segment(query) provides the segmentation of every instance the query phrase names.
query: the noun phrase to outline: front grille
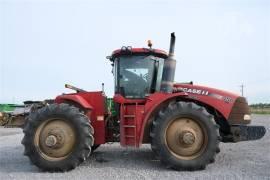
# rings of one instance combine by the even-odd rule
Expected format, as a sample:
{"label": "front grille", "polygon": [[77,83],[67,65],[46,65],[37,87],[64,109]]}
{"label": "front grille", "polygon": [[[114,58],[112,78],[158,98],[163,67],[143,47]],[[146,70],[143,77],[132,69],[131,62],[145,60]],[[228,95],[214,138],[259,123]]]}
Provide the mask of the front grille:
{"label": "front grille", "polygon": [[251,122],[247,120],[244,120],[244,115],[246,114],[250,114],[250,112],[248,104],[245,98],[243,97],[238,97],[235,102],[232,109],[228,119],[229,124],[248,124]]}

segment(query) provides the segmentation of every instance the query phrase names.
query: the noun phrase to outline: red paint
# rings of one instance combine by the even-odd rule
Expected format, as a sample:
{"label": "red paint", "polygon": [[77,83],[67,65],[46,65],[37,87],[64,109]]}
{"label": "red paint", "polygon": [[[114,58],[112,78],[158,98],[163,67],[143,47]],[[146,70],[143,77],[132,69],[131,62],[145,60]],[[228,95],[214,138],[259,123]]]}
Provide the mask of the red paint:
{"label": "red paint", "polygon": [[156,109],[164,103],[168,101],[177,97],[186,97],[187,95],[186,93],[182,92],[178,93],[170,94],[159,92],[152,94],[148,97],[147,96],[147,101],[145,105],[145,112],[143,118],[141,126],[140,124],[139,139],[138,144],[141,145],[143,140],[144,132],[145,127],[147,122]]}
{"label": "red paint", "polygon": [[66,100],[70,101],[75,102],[79,104],[85,109],[89,109],[89,110],[93,109],[93,108],[86,99],[84,99],[81,95],[77,94],[66,94],[58,96],[55,100],[56,103],[62,103],[64,101],[68,101]]}
{"label": "red paint", "polygon": [[[119,94],[115,94],[114,98],[114,102],[120,104],[120,142],[122,146],[130,146],[139,147],[142,143],[144,135],[145,128],[147,123],[155,111],[158,107],[174,98],[179,97],[199,101],[210,106],[214,108],[218,111],[227,119],[235,100],[238,96],[232,93],[212,88],[202,86],[187,84],[175,84],[174,87],[176,88],[180,88],[196,89],[200,90],[207,91],[207,96],[206,94],[202,95],[202,94],[180,92],[168,94],[159,92],[151,94],[151,95],[144,99],[127,99]],[[105,97],[101,91],[96,92],[82,92],[71,94],[66,94],[58,96],[55,100],[56,103],[73,102],[78,104],[88,111],[86,115],[91,119],[91,123],[95,130],[94,138],[96,144],[102,144],[106,143],[106,129],[105,118],[108,114],[105,103]],[[104,120],[100,121],[97,120],[98,115],[104,117]],[[232,100],[229,102],[224,101],[224,97],[228,97]],[[219,98],[211,95],[218,95]]]}
{"label": "red paint", "polygon": [[132,146],[139,147],[139,136],[137,136],[141,134],[141,129],[140,129],[142,122],[142,117],[144,113],[144,105],[146,101],[146,99],[127,99],[123,97],[123,96],[119,94],[115,94],[114,98],[114,102],[120,104],[120,142],[121,146]]}
{"label": "red paint", "polygon": [[145,103],[146,101],[146,99],[127,99],[123,97],[123,96],[119,94],[115,94],[113,100],[114,98],[114,102],[121,104],[130,104],[141,103]]}
{"label": "red paint", "polygon": [[[189,96],[188,98],[193,99],[197,97],[197,99],[196,100],[204,103],[214,108],[218,111],[227,119],[228,119],[230,113],[235,101],[239,95],[234,94],[229,92],[213,88],[198,85],[186,84],[175,84],[174,87],[178,87],[194,89],[198,89],[208,91],[208,95],[202,95],[191,93],[186,93],[190,95]],[[231,99],[232,101],[231,102],[227,102],[223,99],[226,97],[232,98]],[[209,95],[212,94],[220,95],[220,99],[216,97],[212,96]]]}
{"label": "red paint", "polygon": [[[121,104],[120,113],[120,142],[122,146],[132,146],[139,147],[142,143],[143,138],[144,134],[144,131],[146,124],[154,111],[161,105],[165,102],[176,97],[185,97],[188,95],[187,94],[183,92],[172,94],[158,92],[152,94],[145,99],[127,99],[117,93],[114,97],[114,101],[117,103]],[[129,125],[131,126],[135,125],[136,131],[134,128],[130,127],[124,127],[125,125]],[[135,117],[133,118],[128,116],[135,115]],[[129,137],[125,137],[128,136],[133,136],[136,138]]]}
{"label": "red paint", "polygon": [[142,123],[142,118],[144,111],[144,105],[140,105],[136,103],[137,104],[122,104],[121,109],[120,129],[120,144],[123,146],[132,146],[139,147],[139,136],[141,132],[140,127]]}
{"label": "red paint", "polygon": [[113,51],[112,55],[113,57],[118,56],[124,54],[153,54],[158,57],[167,58],[168,56],[167,52],[159,49],[155,49],[141,48],[132,48],[131,51],[123,51],[120,49],[116,49],[118,50]]}
{"label": "red paint", "polygon": [[[105,118],[104,116],[107,114],[105,102],[105,97],[101,91],[97,91],[99,92],[82,92],[71,94],[67,94],[61,95],[56,97],[55,102],[58,103],[64,103],[68,101],[69,102],[71,101],[77,103],[83,107],[88,110],[86,114],[88,116],[95,131],[94,136],[95,140],[95,144],[102,144],[106,143],[105,138],[106,134],[105,133],[106,127],[105,122]],[[100,121],[97,120],[97,116],[103,116],[104,120]]]}

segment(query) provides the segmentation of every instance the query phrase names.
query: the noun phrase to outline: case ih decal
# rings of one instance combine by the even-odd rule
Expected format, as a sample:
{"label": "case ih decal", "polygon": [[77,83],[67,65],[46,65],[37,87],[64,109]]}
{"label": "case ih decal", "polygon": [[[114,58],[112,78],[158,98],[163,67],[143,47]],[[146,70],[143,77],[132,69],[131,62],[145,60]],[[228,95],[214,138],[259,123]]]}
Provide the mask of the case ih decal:
{"label": "case ih decal", "polygon": [[207,91],[199,89],[185,88],[180,87],[176,89],[178,90],[176,91],[182,91],[188,93],[196,94],[201,95],[207,95],[210,93]]}
{"label": "case ih decal", "polygon": [[[211,93],[207,90],[192,88],[187,88],[179,87],[175,90],[178,92],[182,92],[180,91],[193,94],[197,95],[201,95],[208,96],[221,100],[225,101],[227,103],[232,103],[233,101],[234,100],[230,97],[225,97],[221,95],[215,93]],[[190,95],[188,96],[194,99],[198,99],[198,97],[196,96],[190,96]]]}

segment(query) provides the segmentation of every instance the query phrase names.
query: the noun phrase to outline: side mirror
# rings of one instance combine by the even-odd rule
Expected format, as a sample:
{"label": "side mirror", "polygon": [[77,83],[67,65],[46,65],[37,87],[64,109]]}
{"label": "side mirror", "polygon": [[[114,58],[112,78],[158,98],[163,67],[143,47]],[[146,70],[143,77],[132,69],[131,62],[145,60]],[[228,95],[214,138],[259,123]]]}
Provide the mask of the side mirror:
{"label": "side mirror", "polygon": [[112,56],[106,56],[106,60],[107,59],[111,61],[113,61]]}

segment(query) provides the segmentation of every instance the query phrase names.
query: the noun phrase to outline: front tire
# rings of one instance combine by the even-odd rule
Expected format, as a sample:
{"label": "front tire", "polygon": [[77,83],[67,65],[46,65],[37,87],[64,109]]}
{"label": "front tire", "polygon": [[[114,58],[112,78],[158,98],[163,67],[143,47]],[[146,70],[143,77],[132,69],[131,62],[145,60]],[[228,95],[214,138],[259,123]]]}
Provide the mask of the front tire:
{"label": "front tire", "polygon": [[171,168],[177,170],[198,170],[205,169],[206,165],[214,161],[216,154],[219,149],[219,131],[218,126],[215,122],[213,116],[208,113],[205,108],[194,103],[190,102],[174,102],[164,109],[160,111],[157,117],[153,122],[150,135],[151,137],[151,146],[154,152],[161,161],[167,168]]}
{"label": "front tire", "polygon": [[41,169],[47,171],[67,171],[73,169],[85,160],[91,154],[91,147],[94,143],[93,132],[94,134],[93,127],[89,124],[89,119],[76,108],[67,104],[53,104],[42,108],[35,112],[30,114],[27,123],[24,128],[24,136],[22,143],[25,148],[24,154],[29,157],[30,161]]}

